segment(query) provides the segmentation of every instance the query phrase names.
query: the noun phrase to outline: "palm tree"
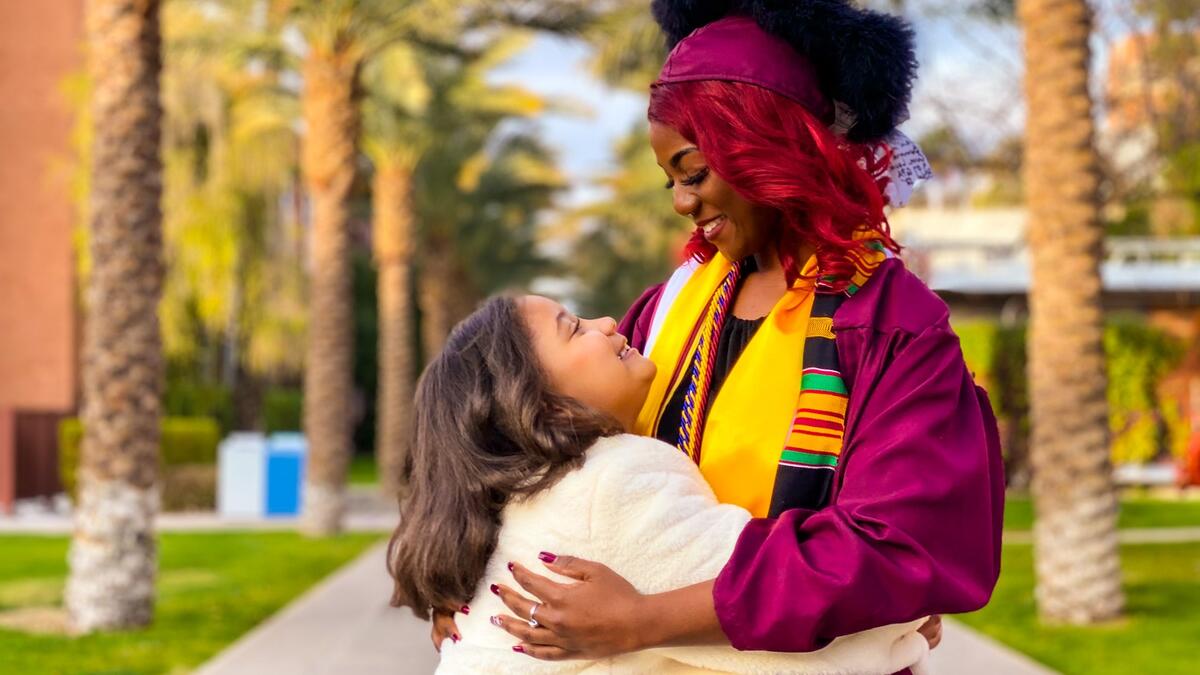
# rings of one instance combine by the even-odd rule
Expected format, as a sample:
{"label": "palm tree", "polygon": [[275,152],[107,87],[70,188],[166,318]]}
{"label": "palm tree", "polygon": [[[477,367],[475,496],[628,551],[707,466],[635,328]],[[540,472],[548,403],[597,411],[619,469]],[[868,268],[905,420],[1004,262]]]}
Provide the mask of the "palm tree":
{"label": "palm tree", "polygon": [[542,250],[546,227],[539,221],[553,205],[555,197],[567,187],[566,179],[556,164],[552,152],[542,143],[534,127],[508,134],[490,142],[494,145],[487,165],[470,191],[463,195],[463,205],[455,224],[455,247],[457,256],[468,273],[470,293],[460,293],[459,307],[463,315],[475,308],[484,296],[507,289],[524,288],[541,275],[556,271],[555,266]]}
{"label": "palm tree", "polygon": [[279,208],[287,191],[294,190],[298,163],[296,124],[299,114],[298,95],[283,84],[286,71],[295,65],[280,36],[279,26],[255,22],[258,0],[226,0],[221,6],[168,3],[162,17],[166,66],[163,74],[165,191],[164,226],[167,272],[161,314],[166,354],[172,362],[188,364],[198,377],[236,389],[244,385],[245,375],[280,370],[300,371],[291,351],[262,348],[281,318],[298,324],[290,307],[300,304],[297,283],[284,281],[302,273],[296,250],[279,244],[287,239],[287,210]]}
{"label": "palm tree", "polygon": [[[576,283],[582,312],[591,315],[620,316],[644,288],[665,278],[676,264],[689,230],[670,207],[670,196],[662,188],[661,171],[649,149],[646,124],[640,121],[616,146],[617,169],[603,180],[611,195],[604,200],[578,208],[564,219],[562,231],[572,243],[570,272]],[[594,46],[594,55],[590,65],[594,73],[610,85],[643,93],[656,77],[667,53],[663,33],[641,0],[616,0],[612,9],[585,32],[583,37]]]}
{"label": "palm tree", "polygon": [[87,632],[147,625],[153,618],[157,554],[153,520],[158,507],[157,472],[163,367],[157,310],[163,279],[160,200],[161,188],[159,75],[161,70],[159,3],[153,0],[89,0],[86,11],[93,128],[89,247],[91,261],[82,371],[84,436],[81,455],[79,496],[65,601],[74,631]]}
{"label": "palm tree", "polygon": [[1025,37],[1027,118],[1024,179],[1030,218],[1028,237],[1032,262],[1030,294],[1029,373],[1032,432],[1031,441],[1032,487],[1036,513],[1034,536],[1039,614],[1047,621],[1083,624],[1119,617],[1123,604],[1116,533],[1117,504],[1110,463],[1100,268],[1103,239],[1099,197],[1100,163],[1094,144],[1093,112],[1088,85],[1092,16],[1086,0],[1020,0],[1016,9]]}
{"label": "palm tree", "polygon": [[[523,117],[543,109],[542,99],[520,88],[487,85],[486,72],[527,44],[528,32],[509,29],[468,50],[447,53],[400,44],[388,49],[364,68],[364,149],[375,167],[372,183],[373,243],[378,274],[379,319],[380,323],[376,455],[384,494],[392,496],[399,492],[410,422],[416,360],[412,300],[415,271],[412,256],[418,246],[429,274],[421,287],[446,289],[435,303],[425,296],[425,324],[448,332],[450,324],[469,311],[483,294],[523,281],[546,267],[536,253],[532,233],[536,213],[549,206],[549,195],[562,187],[562,179],[545,149],[519,131],[498,139],[494,132],[501,121]],[[444,285],[446,264],[457,270],[453,285]],[[430,265],[431,238],[440,244]]]}
{"label": "palm tree", "polygon": [[689,231],[684,221],[672,210],[668,191],[662,189],[662,173],[650,151],[647,127],[643,123],[619,142],[616,151],[619,168],[602,182],[610,190],[611,198],[579,208],[566,219],[567,230],[574,240],[571,271],[578,284],[581,312],[595,316],[620,316],[643,289],[667,277],[678,261]]}
{"label": "palm tree", "polygon": [[379,323],[376,459],[382,492],[389,497],[398,495],[403,487],[403,466],[407,451],[415,384],[416,356],[414,345],[412,287],[414,273],[412,260],[416,242],[412,196],[413,171],[426,143],[420,120],[429,94],[416,55],[409,45],[401,44],[391,47],[370,63],[364,73],[365,86],[363,147],[375,167],[372,182],[372,242],[377,270],[378,319]]}
{"label": "palm tree", "polygon": [[[507,31],[481,47],[453,56],[430,54],[423,59],[425,76],[431,95],[426,109],[424,132],[431,141],[417,171],[416,207],[421,222],[422,260],[419,287],[423,350],[427,357],[438,353],[452,326],[472,310],[479,299],[497,287],[483,276],[502,267],[519,276],[529,267],[516,251],[528,252],[527,242],[497,236],[497,217],[503,215],[505,201],[518,198],[536,200],[545,186],[555,190],[562,179],[539,144],[540,159],[526,152],[523,156],[529,161],[513,168],[507,194],[490,193],[482,188],[502,190],[493,179],[498,165],[513,161],[516,145],[497,142],[496,131],[502,122],[531,117],[547,108],[547,102],[521,87],[489,84],[486,73],[524,47],[530,37],[527,32]],[[490,219],[482,210],[491,210]]]}
{"label": "palm tree", "polygon": [[304,36],[306,52],[300,69],[304,85],[300,101],[305,128],[301,165],[312,214],[310,309],[305,367],[304,426],[309,446],[301,530],[312,535],[327,535],[341,530],[345,504],[345,478],[352,445],[350,405],[352,385],[353,339],[349,221],[349,202],[356,175],[361,114],[361,74],[364,64],[386,47],[407,40],[415,41],[447,30],[454,3],[438,0],[277,0],[270,5],[275,15],[288,17]]}
{"label": "palm tree", "polygon": [[590,66],[595,73],[610,85],[645,93],[648,87],[655,79],[667,54],[665,39],[660,28],[647,8],[648,3],[643,0],[615,0],[610,10],[600,15],[583,34],[584,39],[591,44],[594,50]]}
{"label": "palm tree", "polygon": [[414,235],[411,205],[411,183],[413,160],[397,153],[384,158],[376,156],[372,192],[374,258],[377,265],[379,340],[378,348],[379,372],[377,402],[376,458],[381,487],[386,496],[398,495],[402,488],[403,465],[406,456],[415,383],[416,358],[412,336],[414,307],[412,301]]}
{"label": "palm tree", "polygon": [[356,28],[353,3],[303,3],[305,35],[309,51],[302,65],[303,82],[302,106],[305,129],[301,165],[312,214],[310,312],[304,385],[304,426],[309,446],[304,494],[302,529],[308,534],[325,535],[340,531],[344,508],[344,486],[352,439],[349,405],[352,386],[353,349],[349,217],[349,200],[356,173],[359,126],[359,73],[365,56]]}
{"label": "palm tree", "polygon": [[352,441],[349,409],[353,355],[351,273],[349,258],[349,198],[356,174],[357,144],[361,121],[361,75],[364,65],[390,46],[405,43],[440,52],[457,53],[462,35],[497,25],[529,25],[549,30],[577,27],[591,15],[586,2],[518,2],[427,0],[273,0],[270,5],[275,16],[289,16],[305,39],[306,52],[300,72],[304,81],[302,104],[305,133],[301,164],[312,213],[311,307],[305,373],[304,427],[310,443],[301,529],[310,534],[330,534],[340,530],[344,508],[345,479]]}

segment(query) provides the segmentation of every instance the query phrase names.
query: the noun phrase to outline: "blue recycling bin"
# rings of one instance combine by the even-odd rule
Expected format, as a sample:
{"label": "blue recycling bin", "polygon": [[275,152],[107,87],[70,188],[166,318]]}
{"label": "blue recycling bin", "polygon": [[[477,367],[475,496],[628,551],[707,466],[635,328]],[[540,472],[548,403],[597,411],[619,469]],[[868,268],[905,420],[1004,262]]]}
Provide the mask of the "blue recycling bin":
{"label": "blue recycling bin", "polygon": [[266,507],[265,512],[267,516],[298,516],[301,508],[307,451],[307,442],[302,433],[280,432],[271,435],[267,443],[266,464]]}

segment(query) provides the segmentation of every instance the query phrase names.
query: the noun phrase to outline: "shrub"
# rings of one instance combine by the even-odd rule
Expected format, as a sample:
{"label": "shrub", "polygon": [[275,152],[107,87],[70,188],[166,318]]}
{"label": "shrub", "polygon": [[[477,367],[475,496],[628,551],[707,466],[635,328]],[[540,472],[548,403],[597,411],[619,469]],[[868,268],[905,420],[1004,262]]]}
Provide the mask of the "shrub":
{"label": "shrub", "polygon": [[271,433],[279,431],[300,431],[302,427],[303,395],[300,390],[287,388],[272,388],[265,393],[263,401],[263,419],[266,432]]}
{"label": "shrub", "polygon": [[1109,379],[1108,396],[1114,462],[1145,462],[1155,459],[1163,449],[1178,444],[1170,437],[1178,431],[1171,426],[1171,402],[1160,400],[1157,389],[1161,378],[1184,356],[1181,342],[1159,330],[1132,321],[1111,322],[1105,333],[1105,346]]}
{"label": "shrub", "polygon": [[182,465],[164,467],[161,477],[162,493],[162,510],[167,511],[213,510],[216,506],[216,490],[217,470],[214,464],[186,464]]}
{"label": "shrub", "polygon": [[[1112,436],[1112,455],[1115,463],[1151,461],[1165,450],[1176,455],[1186,443],[1186,424],[1180,422],[1178,402],[1160,399],[1157,391],[1160,380],[1182,358],[1183,346],[1178,339],[1137,319],[1115,318],[1107,322],[1104,338],[1108,376],[1109,425]],[[1002,424],[1012,430],[1004,439],[1006,462],[1017,461],[1022,455],[1029,427],[1024,325],[1005,327],[989,321],[969,321],[955,324],[966,362],[980,384],[988,390],[995,411]]]}
{"label": "shrub", "polygon": [[234,427],[235,412],[232,393],[224,385],[199,383],[189,378],[168,377],[164,401],[164,415],[168,417],[205,417],[214,419],[218,422],[222,434],[228,434]]}
{"label": "shrub", "polygon": [[987,390],[998,423],[1008,482],[1015,487],[1023,487],[1028,481],[1028,435],[1029,431],[1028,398],[1025,369],[1025,326],[1002,326],[995,322],[978,320],[954,324],[954,328],[959,337],[965,360],[977,383]]}
{"label": "shrub", "polygon": [[[206,418],[165,417],[162,422],[162,434],[160,448],[160,466],[164,477],[169,468],[188,465],[204,465],[215,466],[217,450],[221,437],[220,427],[214,419]],[[77,474],[83,430],[82,422],[77,418],[67,418],[59,424],[59,452],[60,478],[65,491],[75,499],[77,487]]]}

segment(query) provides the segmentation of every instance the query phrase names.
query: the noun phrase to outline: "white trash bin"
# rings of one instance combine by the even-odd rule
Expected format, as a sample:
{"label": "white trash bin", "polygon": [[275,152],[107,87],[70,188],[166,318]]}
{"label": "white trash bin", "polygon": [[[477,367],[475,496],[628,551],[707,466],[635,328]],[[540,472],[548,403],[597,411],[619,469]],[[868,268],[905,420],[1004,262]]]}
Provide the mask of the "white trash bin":
{"label": "white trash bin", "polygon": [[265,502],[267,441],[264,434],[255,432],[234,432],[222,441],[218,449],[218,472],[217,511],[222,517],[244,517],[261,518],[265,516]]}

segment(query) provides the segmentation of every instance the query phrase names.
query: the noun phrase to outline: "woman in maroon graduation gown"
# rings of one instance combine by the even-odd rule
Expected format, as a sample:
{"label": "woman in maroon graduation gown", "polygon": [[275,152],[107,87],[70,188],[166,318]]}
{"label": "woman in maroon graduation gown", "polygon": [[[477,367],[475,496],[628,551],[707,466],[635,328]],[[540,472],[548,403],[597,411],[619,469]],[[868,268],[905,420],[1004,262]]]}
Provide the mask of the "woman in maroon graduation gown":
{"label": "woman in maroon graduation gown", "polygon": [[894,130],[905,114],[915,68],[911,31],[895,17],[860,10],[842,1],[775,2],[761,0],[733,3],[655,2],[652,9],[674,47],[650,96],[651,144],[673,191],[675,210],[696,222],[687,262],[667,283],[647,290],[621,322],[621,331],[660,366],[660,379],[639,421],[645,432],[677,445],[696,460],[721,500],[743,504],[755,514],[726,567],[712,582],[645,596],[604,566],[548,551],[541,556],[551,570],[577,580],[563,585],[518,565],[500,593],[516,617],[497,617],[494,622],[523,640],[522,650],[537,659],[596,657],[666,644],[730,643],[743,650],[810,651],[850,633],[930,615],[974,610],[987,603],[998,575],[1004,487],[998,437],[986,394],[971,380],[944,304],[897,259],[882,207],[900,204],[927,166],[915,145]]}

